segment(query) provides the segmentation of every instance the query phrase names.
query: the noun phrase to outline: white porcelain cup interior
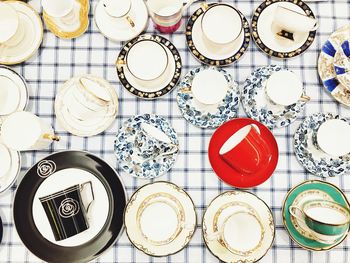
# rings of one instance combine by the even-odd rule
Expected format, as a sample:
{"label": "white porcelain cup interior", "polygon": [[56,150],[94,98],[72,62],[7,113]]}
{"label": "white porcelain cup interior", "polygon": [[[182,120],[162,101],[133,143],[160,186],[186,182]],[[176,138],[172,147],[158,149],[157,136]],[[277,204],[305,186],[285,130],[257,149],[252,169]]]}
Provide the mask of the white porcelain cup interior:
{"label": "white porcelain cup interior", "polygon": [[152,14],[153,13],[159,16],[167,17],[178,13],[181,12],[183,5],[183,1],[181,0],[147,0],[147,5]]}
{"label": "white porcelain cup interior", "polygon": [[277,7],[274,14],[273,23],[274,23],[280,27],[281,29],[291,33],[300,32],[306,32],[313,31],[317,29],[319,25],[317,20],[314,18],[308,16],[304,13],[300,13],[297,11],[292,10],[282,6],[277,6]]}
{"label": "white porcelain cup interior", "polygon": [[19,104],[20,98],[20,92],[18,86],[9,78],[5,76],[0,76],[0,115],[7,115],[12,113],[17,110]]}
{"label": "white porcelain cup interior", "polygon": [[349,218],[343,213],[334,208],[318,206],[314,206],[316,207],[311,207],[304,211],[310,218],[314,219],[326,224],[330,224],[335,225],[344,224],[349,221]]}
{"label": "white porcelain cup interior", "polygon": [[41,3],[44,10],[48,15],[54,17],[58,18],[63,17],[67,15],[73,10],[74,4],[74,0],[41,0]]}
{"label": "white porcelain cup interior", "polygon": [[126,16],[129,12],[131,8],[132,5],[131,0],[102,0],[103,2],[103,6],[104,6],[107,13],[109,15],[113,17],[120,18]]}
{"label": "white porcelain cup interior", "polygon": [[142,122],[144,123],[141,123],[141,127],[146,133],[148,135],[160,141],[165,143],[170,144],[172,143],[169,137],[161,130],[150,124],[146,123]]}
{"label": "white porcelain cup interior", "polygon": [[266,83],[266,92],[268,97],[275,103],[280,105],[287,106],[291,105],[299,101],[303,95],[303,84],[299,77],[294,73],[290,71],[286,70],[279,70],[281,71],[274,72],[268,79]]}
{"label": "white porcelain cup interior", "polygon": [[12,6],[5,2],[0,2],[0,29],[1,27],[0,34],[0,43],[4,43],[14,36],[16,33],[17,29],[19,25],[19,20],[20,20],[17,12]]}
{"label": "white porcelain cup interior", "polygon": [[337,119],[331,119],[321,124],[317,132],[317,142],[319,146],[322,150],[328,154],[336,157],[345,155],[350,153],[350,127],[349,123],[343,120]]}
{"label": "white porcelain cup interior", "polygon": [[9,171],[11,167],[11,157],[10,153],[8,149],[5,145],[0,143],[0,178],[6,175]]}
{"label": "white porcelain cup interior", "polygon": [[81,77],[80,80],[81,83],[83,87],[84,88],[90,93],[98,99],[102,101],[107,103],[111,102],[111,96],[107,89],[98,83],[98,82],[91,79],[85,77]]}
{"label": "white porcelain cup interior", "polygon": [[195,98],[201,103],[210,105],[218,103],[224,99],[227,93],[228,89],[228,83],[224,75],[220,72],[216,70],[208,68],[197,73],[194,78],[192,82],[191,90]]}
{"label": "white porcelain cup interior", "polygon": [[126,61],[127,66],[131,74],[136,78],[143,81],[150,81],[154,80],[158,78],[164,74],[168,66],[168,55],[164,47],[160,44],[154,41],[150,40],[142,40],[133,45],[129,50],[127,54]]}

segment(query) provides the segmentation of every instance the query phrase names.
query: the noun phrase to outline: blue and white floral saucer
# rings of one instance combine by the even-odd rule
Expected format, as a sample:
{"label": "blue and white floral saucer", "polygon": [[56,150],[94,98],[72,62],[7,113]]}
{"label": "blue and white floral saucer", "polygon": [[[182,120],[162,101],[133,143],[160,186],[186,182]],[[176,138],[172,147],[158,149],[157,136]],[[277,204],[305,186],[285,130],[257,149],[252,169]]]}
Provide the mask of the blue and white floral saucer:
{"label": "blue and white floral saucer", "polygon": [[298,161],[310,172],[318,176],[327,177],[332,177],[342,175],[350,172],[350,154],[338,157],[331,156],[321,150],[315,141],[315,135],[321,124],[330,119],[340,119],[340,116],[329,113],[317,113],[310,116],[306,117],[297,130],[294,136],[294,148]]}
{"label": "blue and white floral saucer", "polygon": [[267,96],[265,90],[266,81],[273,73],[284,69],[276,65],[268,65],[270,66],[261,67],[257,69],[246,79],[241,96],[242,105],[246,113],[249,117],[262,123],[268,127],[269,129],[286,127],[296,120],[303,110],[305,105],[305,101],[298,101],[297,103],[287,106],[277,105],[271,102]]}
{"label": "blue and white floral saucer", "polygon": [[[231,75],[223,69],[211,66],[202,66],[193,69],[187,73],[177,86],[177,100],[180,111],[186,120],[192,124],[201,128],[216,128],[225,122],[238,116],[239,100],[239,92],[238,83],[233,80]],[[192,82],[195,76],[200,72],[208,69],[215,70],[223,74],[228,84],[228,90],[225,96],[220,103],[209,105],[200,103],[192,94],[191,89]]]}
{"label": "blue and white floral saucer", "polygon": [[115,154],[120,164],[120,167],[126,172],[138,178],[149,179],[159,177],[171,169],[176,160],[179,150],[178,150],[166,155],[156,155],[152,158],[144,159],[140,157],[136,143],[137,142],[136,137],[142,129],[140,124],[145,123],[149,124],[159,129],[166,135],[167,135],[173,145],[179,145],[177,134],[169,122],[160,116],[148,114],[141,115],[138,115],[128,119],[119,130],[116,136],[114,147]]}

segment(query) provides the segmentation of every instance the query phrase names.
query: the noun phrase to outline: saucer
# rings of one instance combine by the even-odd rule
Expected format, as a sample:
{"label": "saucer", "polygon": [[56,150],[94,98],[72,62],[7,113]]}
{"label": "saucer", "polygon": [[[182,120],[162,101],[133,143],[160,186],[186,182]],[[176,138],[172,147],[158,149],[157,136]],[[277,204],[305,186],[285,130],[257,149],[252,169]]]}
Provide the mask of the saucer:
{"label": "saucer", "polygon": [[23,27],[24,35],[22,40],[18,44],[10,45],[0,44],[0,64],[11,65],[20,63],[28,59],[33,56],[38,49],[41,44],[43,37],[43,26],[40,18],[38,14],[31,6],[27,4],[22,1],[6,1],[17,11],[20,20],[19,27]]}
{"label": "saucer", "polygon": [[152,87],[144,87],[137,82],[134,76],[130,72],[127,67],[121,66],[116,65],[117,74],[122,85],[131,93],[135,95],[140,98],[147,99],[154,99],[162,96],[166,94],[172,90],[176,85],[179,80],[181,75],[182,65],[181,58],[179,53],[175,46],[168,40],[158,35],[153,35],[145,34],[135,38],[130,41],[123,47],[118,56],[117,61],[123,60],[126,56],[130,47],[136,43],[143,40],[149,40],[154,41],[161,44],[165,49],[170,59],[170,62],[168,66],[171,73],[163,83],[159,85],[158,84]]}
{"label": "saucer", "polygon": [[[23,243],[32,253],[43,261],[52,262],[88,262],[98,257],[115,243],[123,230],[123,213],[127,198],[124,186],[114,168],[98,157],[89,153],[80,151],[62,151],[48,156],[29,169],[19,185],[15,197],[13,210],[14,222],[19,236]],[[88,216],[89,228],[81,233],[61,241],[55,241],[50,225],[43,208],[38,198],[58,191],[76,184],[81,184],[91,180],[94,191],[94,203],[89,209]]]}
{"label": "saucer", "polygon": [[[212,167],[217,176],[226,183],[237,188],[248,188],[257,186],[261,184],[271,177],[277,165],[278,159],[278,146],[275,138],[269,129],[259,122],[248,118],[237,118],[229,121],[220,126],[214,133],[210,141],[208,150],[209,160]],[[260,170],[253,174],[243,174],[235,170],[220,157],[219,151],[224,143],[237,131],[243,127],[250,124],[254,124],[258,126],[261,135],[266,142],[272,155],[272,157],[267,165],[265,169]]]}
{"label": "saucer", "polygon": [[[182,114],[187,121],[196,126],[203,128],[216,128],[225,122],[238,116],[239,96],[239,92],[238,83],[233,80],[231,75],[223,69],[211,66],[202,66],[191,70],[190,72],[185,75],[178,85],[177,100],[179,108]],[[224,98],[220,103],[208,105],[200,103],[199,101],[195,99],[191,91],[192,82],[196,75],[200,72],[209,69],[215,70],[223,74],[228,84],[228,90]]]}
{"label": "saucer", "polygon": [[312,11],[307,4],[300,0],[272,0],[270,1],[263,1],[254,12],[252,20],[252,36],[257,46],[265,53],[270,56],[284,59],[294,57],[299,55],[306,51],[310,47],[314,40],[316,35],[316,31],[299,33],[295,33],[295,42],[276,35],[272,32],[271,27],[275,9],[280,6],[299,12],[311,17],[315,17]]}
{"label": "saucer", "polygon": [[[350,172],[350,154],[338,157],[331,156],[324,152],[315,145],[313,136],[317,131],[320,126],[326,121],[332,119],[340,119],[339,115],[334,115],[330,113],[325,114],[323,113],[317,113],[310,116],[306,117],[299,127],[296,131],[294,137],[294,148],[296,156],[299,162],[310,172],[318,176],[326,177],[330,177],[339,176]],[[343,119],[341,120],[348,121]]]}
{"label": "saucer", "polygon": [[[191,197],[182,189],[176,185],[168,182],[161,181],[145,185],[138,189],[131,197],[126,207],[124,215],[124,222],[126,229],[126,234],[133,245],[138,249],[148,255],[158,257],[168,256],[177,253],[185,247],[191,239],[195,231],[197,221],[195,207]],[[179,227],[179,221],[182,221],[182,225]]]}
{"label": "saucer", "polygon": [[[93,136],[98,134],[106,130],[111,124],[115,119],[118,109],[118,97],[116,93],[115,88],[108,82],[104,79],[93,75],[83,75],[72,78],[66,82],[60,87],[55,100],[55,112],[57,119],[59,123],[64,129],[73,134],[77,136]],[[70,113],[68,108],[65,103],[73,94],[73,90],[72,88],[79,84],[79,78],[84,77],[94,81],[107,89],[112,99],[112,104],[107,111],[114,110],[114,114],[109,114],[107,115],[85,120],[80,120],[74,116]]]}
{"label": "saucer", "polygon": [[127,41],[133,38],[138,36],[140,33],[144,31],[147,26],[148,22],[148,11],[146,6],[143,1],[136,0],[132,0],[132,7],[134,12],[135,12],[133,16],[134,20],[135,26],[134,28],[128,28],[121,26],[118,27],[118,23],[117,19],[108,15],[104,9],[103,0],[100,0],[96,6],[94,16],[96,25],[102,34],[109,39],[113,41]]}
{"label": "saucer", "polygon": [[[253,194],[243,191],[234,190],[225,192],[216,197],[208,206],[203,217],[203,237],[206,245],[212,254],[222,261],[231,263],[248,262],[256,262],[263,258],[271,247],[275,237],[275,226],[272,212],[265,202],[261,199]],[[246,244],[237,244],[237,246],[244,246],[248,247],[254,238],[261,241],[258,243],[249,250],[232,252],[218,239],[213,239],[211,236],[221,229],[223,222],[231,215],[240,211],[244,212],[248,212],[254,215],[257,219],[262,227],[262,232],[260,236],[251,236],[247,237],[242,233],[240,242],[246,241]]]}
{"label": "saucer", "polygon": [[[277,105],[271,102],[267,96],[265,90],[267,80],[273,73],[284,69],[276,65],[270,65],[256,69],[245,81],[243,90],[241,94],[241,99],[243,107],[248,117],[261,122],[269,128],[269,129],[285,127],[289,125],[296,120],[299,115],[303,112],[306,102],[300,101],[294,104],[287,106]],[[305,87],[304,92],[305,94]]]}
{"label": "saucer", "polygon": [[[350,89],[350,44],[349,40],[345,40],[347,41],[344,41],[336,52],[335,56],[334,57],[334,66],[335,72],[340,83],[346,87],[348,89]],[[349,38],[350,40],[350,35]]]}
{"label": "saucer", "polygon": [[[194,12],[188,20],[186,27],[186,42],[189,49],[193,56],[199,60],[202,63],[215,66],[226,66],[231,64],[239,60],[247,50],[249,45],[250,39],[250,30],[249,23],[242,13],[240,13],[242,17],[243,23],[243,29],[240,35],[237,40],[232,46],[231,51],[226,54],[217,54],[206,47],[203,41],[203,35],[200,24],[201,18],[204,12],[203,8],[199,8]],[[207,6],[215,5],[217,4],[210,4]]]}
{"label": "saucer", "polygon": [[339,102],[349,107],[350,107],[350,89],[341,83],[338,78],[334,68],[334,57],[337,51],[340,47],[343,42],[349,38],[350,30],[350,25],[341,28],[332,33],[331,35],[324,45],[318,59],[318,72],[321,79],[325,88],[331,95],[334,98]]}
{"label": "saucer", "polygon": [[173,153],[166,156],[160,156],[147,160],[142,160],[141,157],[137,156],[135,146],[135,139],[136,135],[141,129],[141,123],[147,123],[159,129],[166,134],[173,144],[178,146],[179,143],[177,135],[175,131],[167,120],[157,115],[143,114],[145,115],[138,115],[128,119],[122,126],[117,133],[114,145],[114,151],[122,169],[126,172],[138,178],[149,179],[158,177],[169,171],[175,163],[179,151]]}
{"label": "saucer", "polygon": [[22,111],[26,108],[29,96],[28,93],[28,85],[23,77],[17,73],[17,72],[10,68],[5,66],[0,66],[0,90],[4,89],[2,90],[7,94],[7,98],[12,98],[10,99],[6,99],[6,108],[1,111],[0,109],[0,115],[8,115],[14,112],[18,111]]}
{"label": "saucer", "polygon": [[57,18],[49,16],[44,10],[43,14],[43,18],[48,29],[55,35],[60,38],[67,39],[76,38],[80,36],[87,30],[89,23],[89,0],[74,0],[74,10],[71,10],[78,16],[79,13],[79,20],[75,21],[71,23],[63,22],[61,18]]}
{"label": "saucer", "polygon": [[8,169],[6,173],[0,176],[0,194],[3,193],[9,189],[16,181],[19,174],[21,170],[21,156],[19,152],[12,150],[8,148],[3,144],[2,144],[0,140],[0,160],[2,170],[4,167],[4,163],[2,162],[7,162],[8,168],[7,166]]}
{"label": "saucer", "polygon": [[282,208],[283,223],[291,239],[304,249],[319,251],[329,250],[340,244],[346,237],[348,233],[347,233],[334,242],[334,244],[327,244],[321,243],[312,239],[310,232],[311,231],[305,223],[292,217],[289,212],[289,207],[292,205],[300,206],[307,201],[319,199],[332,201],[349,208],[350,206],[344,193],[339,188],[332,184],[323,181],[315,180],[308,180],[292,188],[287,194],[284,200]]}

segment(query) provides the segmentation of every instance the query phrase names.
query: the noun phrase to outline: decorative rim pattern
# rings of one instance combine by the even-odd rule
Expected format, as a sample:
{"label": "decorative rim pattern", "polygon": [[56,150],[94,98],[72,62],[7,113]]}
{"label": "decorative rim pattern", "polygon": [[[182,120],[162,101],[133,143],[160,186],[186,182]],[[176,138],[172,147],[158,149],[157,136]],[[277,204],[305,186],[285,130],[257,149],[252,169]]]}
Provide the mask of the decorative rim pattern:
{"label": "decorative rim pattern", "polygon": [[[198,51],[193,41],[192,36],[192,32],[193,26],[197,19],[205,12],[203,8],[199,8],[194,12],[188,20],[185,33],[186,35],[186,42],[189,49],[193,56],[197,59],[202,63],[209,65],[216,66],[226,66],[231,64],[239,60],[247,50],[249,45],[251,33],[250,32],[250,28],[248,20],[244,16],[238,9],[237,11],[241,14],[243,22],[244,40],[241,47],[237,53],[225,59],[219,60],[215,60],[208,58],[203,54]],[[207,6],[218,5],[214,3]]]}
{"label": "decorative rim pattern", "polygon": [[[246,79],[241,96],[242,105],[246,113],[249,117],[262,123],[268,127],[269,129],[286,127],[296,120],[303,110],[306,103],[307,102],[299,101],[296,103],[289,106],[280,106],[284,109],[280,112],[275,113],[266,105],[259,105],[259,101],[257,101],[257,98],[263,97],[258,95],[265,92],[265,87],[264,85],[267,79],[275,72],[282,70],[288,70],[276,65],[271,65],[263,67],[257,69]],[[303,87],[304,91],[305,94],[305,87]],[[268,98],[265,99],[267,102]]]}
{"label": "decorative rim pattern", "polygon": [[[134,38],[124,45],[119,54],[116,61],[116,68],[119,79],[123,86],[131,93],[135,95],[140,98],[147,99],[154,99],[163,96],[169,92],[175,87],[181,76],[182,64],[181,58],[179,53],[175,46],[167,39],[161,36],[156,35],[145,34]],[[169,50],[172,54],[175,62],[175,71],[172,80],[165,87],[161,87],[158,91],[154,92],[147,92],[141,91],[131,85],[125,76],[123,67],[118,67],[117,62],[121,60],[125,59],[130,48],[132,46],[136,43],[143,40],[149,40],[154,41],[160,44],[165,48]]]}
{"label": "decorative rim pattern", "polygon": [[307,4],[300,0],[271,0],[267,1],[263,1],[259,6],[254,12],[252,19],[252,36],[256,44],[260,49],[262,51],[269,56],[285,59],[294,57],[299,55],[306,51],[310,47],[314,40],[316,35],[316,30],[310,32],[308,37],[305,43],[299,48],[293,51],[289,52],[278,52],[271,49],[264,44],[259,36],[258,27],[257,28],[259,18],[262,12],[269,6],[278,2],[288,2],[293,3],[297,5],[303,9],[307,16],[315,18],[314,14],[310,8]]}
{"label": "decorative rim pattern", "polygon": [[321,124],[328,120],[333,119],[340,119],[346,121],[348,120],[342,119],[338,115],[334,115],[331,113],[323,114],[325,113],[317,113],[307,117],[304,120],[296,131],[294,137],[294,148],[297,159],[301,164],[306,169],[310,172],[318,176],[325,177],[330,177],[339,176],[350,172],[350,154],[339,157],[334,157],[330,156],[319,149],[314,143],[314,135],[317,131]]}
{"label": "decorative rim pattern", "polygon": [[[177,86],[178,90],[177,95],[177,102],[180,110],[183,116],[186,120],[192,124],[201,128],[215,128],[219,126],[225,122],[238,116],[239,98],[239,92],[238,83],[232,79],[231,75],[223,69],[211,66],[202,66],[193,69],[183,77],[183,78]],[[229,88],[227,93],[224,99],[217,105],[217,109],[215,113],[205,112],[200,109],[196,109],[196,107],[193,103],[194,99],[192,93],[187,91],[191,89],[192,82],[196,74],[206,69],[210,69],[215,70],[223,74],[228,83]]]}

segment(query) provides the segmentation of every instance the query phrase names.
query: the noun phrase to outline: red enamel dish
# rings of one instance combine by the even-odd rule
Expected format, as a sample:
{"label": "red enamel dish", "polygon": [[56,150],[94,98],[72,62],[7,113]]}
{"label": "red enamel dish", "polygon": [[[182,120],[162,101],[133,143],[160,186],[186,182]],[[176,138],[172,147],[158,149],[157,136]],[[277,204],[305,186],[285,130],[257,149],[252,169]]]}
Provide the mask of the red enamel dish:
{"label": "red enamel dish", "polygon": [[[234,187],[241,188],[248,188],[257,186],[261,184],[271,177],[278,163],[278,146],[275,138],[268,128],[259,122],[248,118],[239,118],[227,122],[220,126],[214,133],[210,141],[208,150],[209,160],[212,167],[217,176],[226,183]],[[250,124],[254,124],[258,126],[262,137],[268,145],[271,156],[266,166],[262,169],[254,173],[250,174],[239,172],[228,164],[224,160],[220,155],[219,152],[223,144],[236,132],[243,127]],[[242,156],[242,160],[247,157]]]}

